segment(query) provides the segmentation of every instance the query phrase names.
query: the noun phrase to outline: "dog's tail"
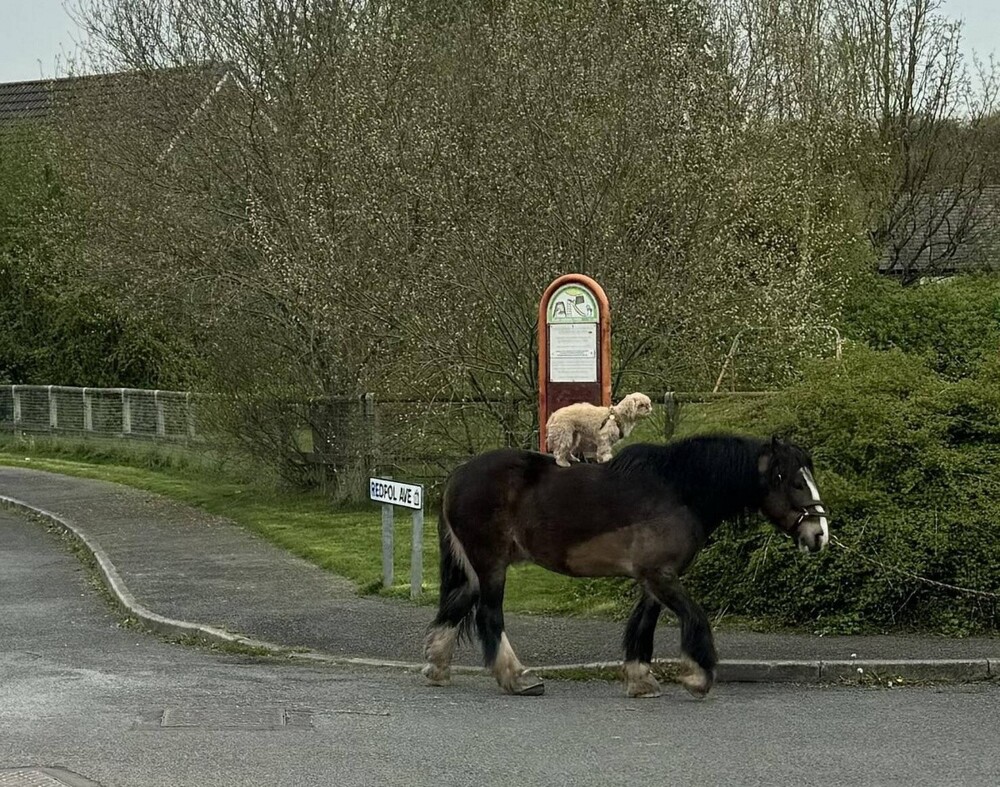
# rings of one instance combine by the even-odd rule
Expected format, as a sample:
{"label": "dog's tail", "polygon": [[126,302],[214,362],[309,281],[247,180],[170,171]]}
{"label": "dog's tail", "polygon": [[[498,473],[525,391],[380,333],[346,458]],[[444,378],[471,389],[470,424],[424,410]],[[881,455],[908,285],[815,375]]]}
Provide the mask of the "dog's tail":
{"label": "dog's tail", "polygon": [[546,450],[550,453],[571,452],[577,438],[577,424],[570,419],[557,418],[553,415],[549,419],[546,426]]}
{"label": "dog's tail", "polygon": [[546,440],[545,444],[542,448],[546,451],[551,453],[554,449],[555,442],[554,437],[554,431],[558,431],[558,426],[559,420],[553,412],[546,421]]}

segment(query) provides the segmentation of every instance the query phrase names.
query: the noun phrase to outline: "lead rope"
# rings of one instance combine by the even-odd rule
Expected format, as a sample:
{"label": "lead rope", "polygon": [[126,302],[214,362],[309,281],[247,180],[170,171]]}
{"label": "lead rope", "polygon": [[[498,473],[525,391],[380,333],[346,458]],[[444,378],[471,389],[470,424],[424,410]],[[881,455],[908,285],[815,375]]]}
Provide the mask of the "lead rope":
{"label": "lead rope", "polygon": [[839,538],[831,534],[830,542],[845,551],[852,553],[864,561],[879,567],[885,571],[899,574],[925,584],[960,593],[991,599],[1000,599],[1000,593],[967,588],[927,578],[901,568],[889,565],[861,553],[857,550],[844,544]]}

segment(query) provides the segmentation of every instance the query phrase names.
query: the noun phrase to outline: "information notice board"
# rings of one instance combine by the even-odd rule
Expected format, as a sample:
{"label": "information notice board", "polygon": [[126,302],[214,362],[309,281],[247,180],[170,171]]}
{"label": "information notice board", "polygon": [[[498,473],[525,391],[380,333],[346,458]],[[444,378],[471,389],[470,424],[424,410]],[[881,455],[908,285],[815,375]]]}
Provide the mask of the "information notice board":
{"label": "information notice board", "polygon": [[595,280],[580,274],[568,274],[553,281],[546,290],[539,305],[539,448],[545,450],[546,443],[545,425],[550,414],[561,407],[578,402],[588,402],[600,406],[610,406],[610,311],[605,293]]}

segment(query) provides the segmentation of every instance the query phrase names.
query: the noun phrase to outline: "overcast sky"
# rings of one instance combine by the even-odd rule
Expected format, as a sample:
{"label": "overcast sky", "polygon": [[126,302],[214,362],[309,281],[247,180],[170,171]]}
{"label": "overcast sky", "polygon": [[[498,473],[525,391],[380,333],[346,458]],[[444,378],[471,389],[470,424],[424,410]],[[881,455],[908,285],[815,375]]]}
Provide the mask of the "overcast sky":
{"label": "overcast sky", "polygon": [[80,32],[64,8],[64,0],[0,0],[0,83],[38,79],[61,75],[66,71],[65,55],[74,53]]}
{"label": "overcast sky", "polygon": [[[66,72],[67,58],[75,53],[81,34],[65,9],[66,0],[0,0],[0,83],[45,78],[62,75]],[[944,0],[944,11],[966,21],[965,34],[967,50],[987,54],[996,50],[1000,32],[1000,0]]]}

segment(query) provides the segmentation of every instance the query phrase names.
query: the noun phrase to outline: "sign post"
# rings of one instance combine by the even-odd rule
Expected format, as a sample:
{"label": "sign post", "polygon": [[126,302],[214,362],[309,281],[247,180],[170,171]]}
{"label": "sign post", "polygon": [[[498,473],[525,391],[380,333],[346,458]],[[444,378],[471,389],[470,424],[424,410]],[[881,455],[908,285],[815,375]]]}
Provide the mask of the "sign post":
{"label": "sign post", "polygon": [[539,450],[546,451],[546,423],[551,413],[569,404],[584,402],[606,407],[611,405],[610,355],[610,309],[606,294],[597,282],[583,274],[568,274],[558,278],[549,285],[540,301],[538,321]]}
{"label": "sign post", "polygon": [[424,486],[402,483],[389,479],[369,478],[370,499],[376,502],[382,503],[382,543],[383,587],[392,587],[394,579],[393,563],[394,517],[394,506],[404,507],[412,510],[411,568],[410,576],[411,584],[411,598],[416,598],[421,594],[422,584],[422,553],[424,517],[423,512]]}

